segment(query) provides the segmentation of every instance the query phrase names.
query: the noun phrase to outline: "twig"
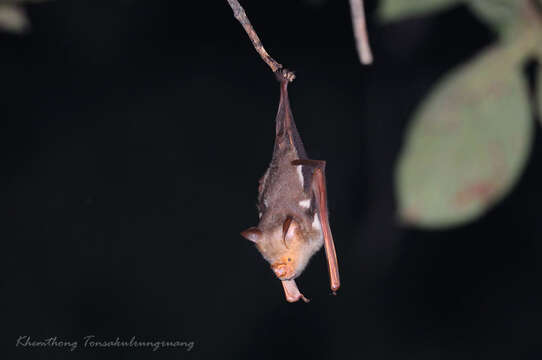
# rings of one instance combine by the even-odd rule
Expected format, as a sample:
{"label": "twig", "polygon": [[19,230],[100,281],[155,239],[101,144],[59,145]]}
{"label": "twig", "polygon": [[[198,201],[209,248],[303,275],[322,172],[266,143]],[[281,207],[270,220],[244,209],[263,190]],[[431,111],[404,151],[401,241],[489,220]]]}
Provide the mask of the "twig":
{"label": "twig", "polygon": [[361,63],[367,65],[373,63],[373,57],[369,43],[364,8],[363,0],[350,0],[351,13],[352,19],[353,28],[357,46],[357,50]]}
{"label": "twig", "polygon": [[295,79],[295,74],[287,69],[283,67],[283,65],[274,60],[267,52],[251,24],[244,10],[237,0],[227,0],[234,13],[234,17],[240,22],[250,39],[255,49],[263,60],[271,69],[275,73],[291,82]]}

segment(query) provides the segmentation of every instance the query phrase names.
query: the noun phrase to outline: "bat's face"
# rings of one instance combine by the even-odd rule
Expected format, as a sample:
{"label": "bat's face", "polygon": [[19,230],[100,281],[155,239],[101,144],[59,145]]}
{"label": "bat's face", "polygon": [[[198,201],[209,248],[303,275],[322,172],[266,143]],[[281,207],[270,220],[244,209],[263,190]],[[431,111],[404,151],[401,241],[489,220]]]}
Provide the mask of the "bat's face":
{"label": "bat's face", "polygon": [[273,271],[280,280],[292,280],[299,276],[305,268],[311,256],[318,250],[319,246],[309,245],[312,243],[303,232],[298,224],[295,220],[288,219],[282,226],[278,226],[272,230],[263,232],[257,228],[250,228],[241,233],[244,237],[256,243],[256,247],[262,255],[270,264]]}

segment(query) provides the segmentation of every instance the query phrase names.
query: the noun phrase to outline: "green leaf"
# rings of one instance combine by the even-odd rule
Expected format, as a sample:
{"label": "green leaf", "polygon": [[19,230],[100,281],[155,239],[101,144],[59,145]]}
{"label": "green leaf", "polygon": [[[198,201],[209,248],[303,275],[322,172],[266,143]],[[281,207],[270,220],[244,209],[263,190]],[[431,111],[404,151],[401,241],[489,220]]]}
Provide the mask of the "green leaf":
{"label": "green leaf", "polygon": [[382,0],[379,10],[379,18],[385,22],[397,21],[409,17],[422,16],[434,11],[444,10],[464,1],[462,0]]}
{"label": "green leaf", "polygon": [[0,31],[4,31],[16,33],[24,33],[30,29],[30,23],[25,10],[22,6],[23,3],[39,3],[49,0],[0,0]]}
{"label": "green leaf", "polygon": [[539,58],[538,63],[538,71],[536,80],[537,88],[536,87],[537,95],[537,99],[534,101],[537,101],[538,111],[538,117],[541,124],[542,126],[542,58]]}
{"label": "green leaf", "polygon": [[49,0],[0,0],[0,5],[7,4],[14,4],[31,3],[37,3],[47,1]]}
{"label": "green leaf", "polygon": [[521,13],[525,0],[468,0],[468,4],[471,9],[480,19],[482,21],[499,34],[504,35],[524,20]]}
{"label": "green leaf", "polygon": [[473,60],[447,75],[421,105],[410,124],[396,170],[396,189],[400,218],[406,223],[425,228],[440,228],[459,225],[482,215],[511,189],[522,172],[531,147],[533,128],[528,104],[527,87],[522,76],[521,67],[528,47],[520,41],[503,46],[497,46],[484,51]]}
{"label": "green leaf", "polygon": [[18,6],[14,5],[0,5],[0,30],[17,33],[21,33],[26,31],[30,25],[28,20],[24,9]]}

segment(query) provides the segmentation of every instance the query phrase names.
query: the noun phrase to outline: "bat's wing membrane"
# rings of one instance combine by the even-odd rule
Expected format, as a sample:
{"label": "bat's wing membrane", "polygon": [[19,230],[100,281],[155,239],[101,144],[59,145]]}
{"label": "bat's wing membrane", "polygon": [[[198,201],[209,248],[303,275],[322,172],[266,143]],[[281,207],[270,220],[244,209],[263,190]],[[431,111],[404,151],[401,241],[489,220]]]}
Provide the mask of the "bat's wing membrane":
{"label": "bat's wing membrane", "polygon": [[315,195],[316,203],[324,237],[324,244],[330,278],[330,285],[333,292],[337,291],[340,286],[340,281],[338,263],[333,239],[329,223],[327,203],[327,194],[325,176],[325,161],[317,160],[301,159],[292,161],[292,165],[301,165],[311,167],[313,170],[312,183],[312,190]]}

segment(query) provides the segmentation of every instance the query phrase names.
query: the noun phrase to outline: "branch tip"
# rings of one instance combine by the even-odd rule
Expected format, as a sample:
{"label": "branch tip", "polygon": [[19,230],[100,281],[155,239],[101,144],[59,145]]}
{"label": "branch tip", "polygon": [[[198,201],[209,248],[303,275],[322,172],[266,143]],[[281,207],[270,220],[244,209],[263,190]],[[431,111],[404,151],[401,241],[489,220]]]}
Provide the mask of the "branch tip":
{"label": "branch tip", "polygon": [[251,24],[244,10],[237,0],[226,0],[232,9],[235,18],[243,27],[250,39],[255,49],[263,60],[276,75],[286,79],[290,82],[294,81],[295,76],[293,72],[283,68],[282,64],[279,63],[270,56],[265,49],[260,39]]}
{"label": "branch tip", "polygon": [[352,19],[353,28],[359,57],[362,64],[367,65],[372,64],[373,60],[373,57],[369,42],[363,0],[350,0],[351,13]]}

